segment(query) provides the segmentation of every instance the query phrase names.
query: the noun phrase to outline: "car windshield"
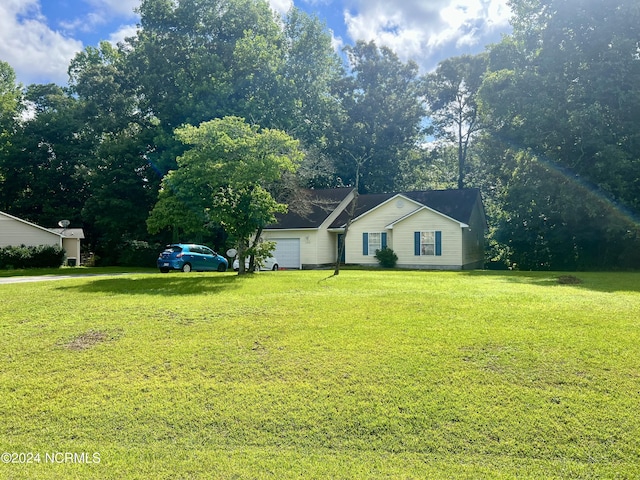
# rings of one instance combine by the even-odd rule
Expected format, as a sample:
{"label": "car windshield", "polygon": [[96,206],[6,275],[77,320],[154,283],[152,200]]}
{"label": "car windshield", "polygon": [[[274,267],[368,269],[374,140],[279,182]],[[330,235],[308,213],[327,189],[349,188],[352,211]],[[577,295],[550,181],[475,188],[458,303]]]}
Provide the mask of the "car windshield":
{"label": "car windshield", "polygon": [[169,246],[165,248],[164,252],[167,253],[178,253],[182,251],[182,248],[178,246]]}

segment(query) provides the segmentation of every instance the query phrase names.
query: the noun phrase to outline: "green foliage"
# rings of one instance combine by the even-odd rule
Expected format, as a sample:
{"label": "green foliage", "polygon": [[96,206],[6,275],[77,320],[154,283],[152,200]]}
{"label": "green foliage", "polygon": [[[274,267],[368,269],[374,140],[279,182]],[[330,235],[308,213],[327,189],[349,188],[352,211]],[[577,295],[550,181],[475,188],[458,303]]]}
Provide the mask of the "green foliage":
{"label": "green foliage", "polygon": [[560,273],[417,272],[344,270],[339,277],[327,278],[327,271],[277,272],[242,278],[226,273],[115,276],[0,286],[0,346],[6,366],[0,373],[3,419],[0,423],[0,451],[60,451],[100,453],[100,464],[2,464],[13,478],[71,479],[224,478],[261,478],[265,472],[276,478],[524,478],[637,478],[640,474],[640,417],[637,413],[637,373],[640,368],[640,274],[580,274],[580,285],[560,285]]}
{"label": "green foliage", "polygon": [[498,216],[496,238],[513,250],[514,260],[524,268],[575,269],[603,268],[638,268],[637,258],[627,253],[639,249],[640,228],[635,214],[639,211],[638,154],[640,124],[637,115],[631,114],[640,107],[640,67],[637,44],[640,10],[634,2],[613,3],[603,0],[577,3],[561,0],[514,0],[514,34],[490,50],[490,70],[480,91],[482,108],[493,126],[493,143],[501,145],[486,156],[497,164],[487,185],[498,186],[502,211]]}
{"label": "green foliage", "polygon": [[17,83],[15,72],[9,64],[0,60],[0,140],[3,140],[4,135],[10,132],[10,128],[20,110],[21,88]]}
{"label": "green foliage", "polygon": [[157,243],[151,243],[144,241],[132,240],[130,241],[123,242],[117,247],[118,260],[117,264],[121,266],[130,267],[151,267],[155,266],[160,251],[162,251],[162,245]]}
{"label": "green foliage", "polygon": [[373,42],[358,41],[356,45],[345,47],[351,73],[343,78],[336,86],[336,94],[340,99],[343,112],[335,124],[328,149],[336,164],[336,174],[344,185],[356,185],[356,171],[360,173],[359,189],[363,192],[376,193],[393,191],[401,188],[402,174],[407,165],[409,153],[422,138],[421,123],[425,115],[422,89],[417,65],[413,62],[403,63],[393,51],[386,47],[379,47]]}
{"label": "green foliage", "polygon": [[56,225],[61,218],[66,218],[78,225],[81,220],[81,209],[86,197],[86,184],[83,176],[84,168],[91,151],[91,142],[78,133],[82,130],[82,120],[79,114],[78,103],[67,91],[56,85],[30,85],[23,98],[30,103],[34,116],[20,122],[13,132],[10,143],[0,154],[0,209],[42,225]]}
{"label": "green foliage", "polygon": [[249,248],[245,250],[245,258],[250,258],[253,262],[254,268],[259,266],[263,266],[264,260],[271,256],[276,245],[276,243],[271,241],[258,241],[253,245]]}
{"label": "green foliage", "polygon": [[375,257],[378,261],[381,267],[386,268],[393,268],[396,266],[398,258],[394,251],[386,246],[386,248],[375,250]]}
{"label": "green foliage", "polygon": [[[244,271],[243,264],[250,238],[267,225],[275,220],[275,213],[286,211],[286,205],[277,202],[267,189],[281,181],[284,174],[295,172],[303,157],[296,141],[283,132],[250,125],[241,119],[234,116],[203,123],[197,127],[188,125],[176,130],[177,137],[190,148],[177,160],[178,168],[168,174],[163,182],[164,192],[151,215],[153,221],[149,226],[155,228],[167,225],[192,228],[196,218],[201,218],[201,226],[220,225],[235,243],[241,263],[240,274]],[[173,210],[180,203],[188,207],[185,221],[181,221]]]}
{"label": "green foliage", "polygon": [[65,258],[65,252],[61,247],[49,245],[31,246],[7,246],[0,248],[0,269],[20,269],[43,268],[56,268],[61,266]]}
{"label": "green foliage", "polygon": [[457,188],[464,188],[468,165],[467,159],[471,142],[485,126],[482,120],[478,105],[478,95],[487,66],[487,60],[486,53],[474,56],[467,55],[448,59],[440,62],[436,71],[426,76],[427,103],[429,107],[428,113],[432,120],[431,127],[437,139],[442,141],[446,145],[455,145],[457,150],[458,168]]}

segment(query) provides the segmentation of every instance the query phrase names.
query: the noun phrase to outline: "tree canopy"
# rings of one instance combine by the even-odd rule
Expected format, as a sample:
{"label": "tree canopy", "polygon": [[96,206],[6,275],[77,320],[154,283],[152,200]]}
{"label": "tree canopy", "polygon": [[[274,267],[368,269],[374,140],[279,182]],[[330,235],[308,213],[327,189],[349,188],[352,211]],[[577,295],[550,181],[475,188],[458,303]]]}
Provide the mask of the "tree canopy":
{"label": "tree canopy", "polygon": [[295,172],[301,162],[303,154],[298,147],[298,142],[280,130],[262,129],[237,117],[225,117],[200,124],[196,127],[187,125],[176,130],[177,138],[187,146],[185,153],[177,159],[178,168],[169,172],[163,181],[162,187],[164,192],[151,216],[150,226],[154,229],[164,226],[174,226],[176,221],[183,223],[175,215],[174,211],[186,211],[188,223],[195,218],[202,219],[200,224],[216,224],[222,226],[237,249],[241,267],[240,272],[244,271],[244,260],[252,238],[259,235],[264,226],[275,221],[275,213],[286,212],[287,206],[278,202],[269,191],[288,172]]}

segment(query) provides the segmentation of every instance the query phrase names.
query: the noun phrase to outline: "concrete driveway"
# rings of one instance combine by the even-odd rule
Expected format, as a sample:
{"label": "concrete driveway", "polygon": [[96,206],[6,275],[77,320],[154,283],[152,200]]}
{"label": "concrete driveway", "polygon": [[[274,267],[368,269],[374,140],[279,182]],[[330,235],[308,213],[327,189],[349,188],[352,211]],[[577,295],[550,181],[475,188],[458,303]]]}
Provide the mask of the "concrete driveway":
{"label": "concrete driveway", "polygon": [[105,274],[86,274],[64,275],[54,275],[32,276],[0,277],[0,285],[5,284],[27,283],[45,281],[63,280],[76,278],[97,277],[127,275],[127,273],[107,273]]}

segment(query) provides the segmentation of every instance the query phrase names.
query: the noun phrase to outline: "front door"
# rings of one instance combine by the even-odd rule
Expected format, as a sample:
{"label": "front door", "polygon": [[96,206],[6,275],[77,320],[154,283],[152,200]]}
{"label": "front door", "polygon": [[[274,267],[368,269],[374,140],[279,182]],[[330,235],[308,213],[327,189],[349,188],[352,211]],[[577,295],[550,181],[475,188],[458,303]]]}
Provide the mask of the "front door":
{"label": "front door", "polygon": [[[337,239],[337,251],[340,252],[341,245],[344,240],[344,234],[338,234]],[[340,255],[340,262],[345,264],[346,260],[346,248],[343,248],[343,249]]]}

